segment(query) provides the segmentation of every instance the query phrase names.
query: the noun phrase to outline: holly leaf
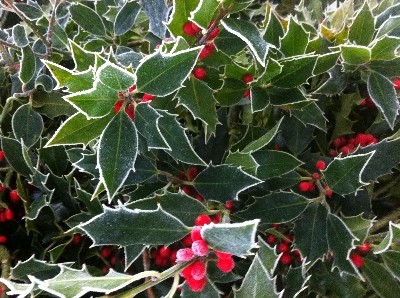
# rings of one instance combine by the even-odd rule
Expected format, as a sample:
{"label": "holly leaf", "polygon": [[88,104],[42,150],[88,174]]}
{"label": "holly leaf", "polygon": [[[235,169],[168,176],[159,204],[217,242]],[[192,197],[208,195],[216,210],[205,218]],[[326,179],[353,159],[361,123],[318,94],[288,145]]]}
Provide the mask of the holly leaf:
{"label": "holly leaf", "polygon": [[[262,181],[259,179],[244,172],[240,168],[227,165],[221,165],[213,166],[211,163],[206,169],[199,173],[193,182],[193,185],[200,194],[207,200],[214,200],[224,202],[231,200],[238,200],[238,194],[246,189],[258,184]],[[228,177],[230,178],[221,180],[221,177]]]}
{"label": "holly leaf", "polygon": [[243,153],[238,151],[236,152],[229,152],[229,153],[225,160],[225,163],[228,164],[239,167],[240,166],[243,170],[252,175],[255,175],[258,167],[259,166],[253,157],[250,153]]}
{"label": "holly leaf", "polygon": [[393,15],[391,16],[390,16],[379,26],[378,31],[376,35],[376,38],[383,37],[381,36],[389,35],[389,36],[396,32],[400,26],[400,16]]}
{"label": "holly leaf", "polygon": [[326,220],[328,213],[325,207],[317,202],[309,205],[308,206],[299,219],[295,222],[294,233],[296,236],[294,244],[295,248],[299,249],[304,257],[306,257],[306,261],[310,261],[312,264],[319,259],[323,257],[323,255],[327,253],[328,249],[328,244],[326,236],[327,224]]}
{"label": "holly leaf", "polygon": [[24,104],[17,109],[14,113],[12,117],[12,126],[13,132],[17,140],[23,140],[23,142],[28,148],[35,144],[39,139],[42,133],[44,127],[43,120],[40,114],[34,111],[31,104]]}
{"label": "holly leaf", "polygon": [[230,78],[226,78],[224,81],[222,86],[215,95],[216,100],[223,106],[231,106],[236,104],[241,100],[243,99],[243,95],[246,90],[247,90],[248,86],[248,85],[241,80],[234,79]]}
{"label": "holly leaf", "polygon": [[282,223],[291,221],[298,217],[306,208],[310,202],[304,197],[292,192],[274,192],[270,194],[262,197],[255,198],[255,203],[249,206],[246,210],[235,213],[234,215],[244,219],[259,218],[262,223]]}
{"label": "holly leaf", "polygon": [[1,147],[7,161],[10,166],[17,172],[27,177],[33,173],[33,169],[32,165],[27,162],[25,158],[22,158],[24,149],[22,144],[16,140],[12,138],[8,138],[1,135]]}
{"label": "holly leaf", "polygon": [[[76,74],[81,71],[84,73],[96,64],[96,55],[94,52],[90,52],[81,47],[76,43],[72,40],[69,40],[69,44],[71,51],[72,56],[75,65],[74,72],[70,72],[70,70],[62,68],[61,66],[56,64],[49,61],[45,61],[46,65],[50,70],[53,67],[57,68],[58,67],[66,71],[71,75]],[[88,81],[89,83],[89,87],[84,89],[76,90],[77,91],[88,89],[91,87],[91,82],[93,81],[92,76],[93,78],[93,72],[91,72],[92,75]],[[71,93],[75,91],[69,90]]]}
{"label": "holly leaf", "polygon": [[146,246],[145,246],[141,244],[135,244],[133,245],[129,245],[124,247],[125,263],[125,272],[130,267],[137,258],[141,256]]}
{"label": "holly leaf", "polygon": [[398,37],[384,36],[383,37],[377,40],[376,41],[373,45],[371,51],[371,59],[380,60],[391,60],[395,58],[396,58],[397,49],[400,47],[400,38]]}
{"label": "holly leaf", "polygon": [[363,274],[368,282],[368,283],[373,289],[380,297],[396,297],[400,291],[400,287],[398,282],[385,267],[381,264],[371,260],[367,258],[364,258]]}
{"label": "holly leaf", "polygon": [[75,114],[77,111],[72,105],[64,100],[62,96],[62,93],[58,92],[53,92],[49,93],[42,91],[38,91],[33,94],[33,102],[32,104],[36,111],[37,112],[51,119],[61,115],[65,115],[69,116]]}
{"label": "holly leaf", "polygon": [[286,57],[304,54],[308,44],[309,39],[309,35],[297,21],[294,17],[290,17],[289,22],[286,33],[280,40],[280,49]]}
{"label": "holly leaf", "polygon": [[250,96],[251,100],[251,105],[252,111],[253,113],[264,110],[265,108],[269,106],[270,102],[269,94],[267,93],[265,89],[257,87],[252,87],[251,90]]}
{"label": "holly leaf", "polygon": [[201,230],[201,235],[212,249],[219,251],[227,252],[236,256],[242,256],[250,254],[250,250],[256,246],[255,237],[259,220],[255,218],[255,220],[246,221],[241,223],[217,224],[212,223],[204,226]]}
{"label": "holly leaf", "polygon": [[381,112],[383,115],[386,121],[393,131],[396,119],[396,118],[399,113],[399,103],[397,99],[397,95],[392,82],[387,78],[378,72],[372,71],[368,77],[367,84],[368,92],[372,100]]}
{"label": "holly leaf", "polygon": [[146,13],[149,19],[149,31],[153,33],[153,34],[161,39],[164,39],[165,35],[167,29],[165,24],[167,20],[168,16],[169,9],[165,0],[145,0],[147,1],[141,2],[143,9]]}
{"label": "holly leaf", "polygon": [[153,54],[148,56],[139,65],[136,72],[137,80],[137,91],[152,94],[158,96],[165,96],[172,93],[183,86],[182,84],[190,74],[196,62],[201,49],[201,47],[196,47],[190,49],[177,52],[170,54],[157,51]]}
{"label": "holly leaf", "polygon": [[362,278],[355,266],[354,266],[350,260],[350,254],[351,250],[355,247],[354,242],[357,238],[353,235],[344,222],[337,216],[331,213],[327,217],[327,224],[326,229],[329,250],[333,253],[334,258],[333,263],[333,268],[338,268],[342,272],[346,272],[357,277]]}
{"label": "holly leaf", "polygon": [[333,52],[324,54],[318,56],[315,67],[312,74],[317,75],[322,74],[326,72],[335,66],[341,52],[339,51],[335,51],[337,52]]}
{"label": "holly leaf", "polygon": [[22,82],[26,84],[34,77],[36,69],[36,58],[30,46],[28,45],[27,45],[22,48],[22,54],[21,65],[20,69],[19,76]]}
{"label": "holly leaf", "polygon": [[366,184],[361,179],[363,171],[373,155],[375,151],[364,154],[353,155],[342,158],[339,157],[334,159],[327,167],[323,172],[325,178],[328,186],[335,192],[339,194],[344,195],[349,194],[355,192],[362,186]]}
{"label": "holly leaf", "polygon": [[158,149],[171,150],[163,136],[160,131],[159,122],[161,115],[152,107],[147,103],[139,103],[135,109],[135,124],[137,128],[139,133],[146,138],[147,144],[148,149]]}
{"label": "holly leaf", "polygon": [[97,12],[85,5],[79,3],[70,6],[69,11],[70,11],[72,20],[77,24],[84,30],[94,35],[98,36],[103,37],[107,36],[105,27],[103,22],[101,18],[97,13]]}
{"label": "holly leaf", "polygon": [[355,17],[353,22],[349,30],[348,37],[349,41],[355,44],[367,46],[372,40],[373,36],[375,32],[375,26],[374,24],[375,20],[367,2],[364,2],[364,4]]}
{"label": "holly leaf", "polygon": [[[119,10],[116,16],[114,23],[114,34],[117,36],[123,35],[131,29],[141,9],[141,7],[138,3],[134,2],[126,2]],[[165,31],[165,24],[164,26],[164,33]]]}
{"label": "holly leaf", "polygon": [[44,280],[45,279],[49,279],[54,277],[59,274],[61,270],[59,266],[55,264],[50,264],[44,261],[36,259],[33,254],[30,258],[24,261],[20,261],[11,269],[11,273],[12,279],[20,280],[25,282],[29,282],[29,276],[33,276],[36,278]]}
{"label": "holly leaf", "polygon": [[313,138],[314,127],[308,125],[306,126],[294,117],[286,117],[283,122],[281,126],[282,130],[282,135],[286,145],[293,154],[297,155],[304,151],[309,144]]}
{"label": "holly leaf", "polygon": [[183,106],[191,112],[195,119],[197,118],[203,121],[205,125],[205,131],[206,135],[211,134],[215,134],[216,130],[216,126],[218,121],[217,118],[216,108],[215,106],[216,102],[213,94],[213,90],[204,82],[193,77],[187,82],[185,87],[181,88],[176,95],[178,99],[178,104]]}
{"label": "holly leaf", "polygon": [[267,8],[269,11],[268,18],[268,22],[266,26],[264,36],[263,34],[263,39],[267,42],[274,45],[278,48],[279,48],[280,44],[280,38],[284,36],[284,30],[280,21],[276,14],[274,9],[272,9],[272,5],[268,4]]}
{"label": "holly leaf", "polygon": [[269,58],[266,65],[265,70],[257,80],[257,85],[260,84],[266,84],[271,81],[274,77],[280,74],[282,70],[282,66],[280,63],[275,60],[271,58]]}
{"label": "holly leaf", "polygon": [[389,223],[389,228],[387,233],[384,239],[378,245],[374,247],[374,254],[380,254],[386,251],[391,248],[392,244],[400,239],[400,225],[394,224],[391,220]]}
{"label": "holly leaf", "polygon": [[217,49],[222,52],[228,55],[236,55],[246,47],[246,43],[241,39],[235,35],[226,30],[222,30],[214,41],[214,43]]}
{"label": "holly leaf", "polygon": [[273,298],[280,297],[280,294],[276,291],[275,286],[275,282],[266,269],[262,264],[258,255],[256,255],[246,274],[244,278],[241,286],[238,290],[234,290],[234,298],[256,298],[260,297],[269,298]]}
{"label": "holly leaf", "polygon": [[398,279],[400,278],[400,251],[390,250],[380,254],[385,265],[394,276]]}
{"label": "holly leaf", "polygon": [[258,238],[258,244],[260,247],[257,254],[263,267],[265,268],[270,276],[272,276],[275,269],[278,264],[277,259],[278,259],[278,255],[276,253],[274,248],[269,246],[259,235]]}
{"label": "holly leaf", "polygon": [[100,178],[104,184],[108,194],[109,202],[115,196],[118,190],[123,184],[129,173],[134,167],[138,149],[138,139],[136,127],[127,114],[123,111],[116,114],[106,127],[100,137],[99,143],[97,164],[100,172]]}
{"label": "holly leaf", "polygon": [[183,25],[187,22],[191,12],[198,6],[199,0],[173,0],[173,6],[171,16],[167,25],[169,30],[174,37],[184,36]]}
{"label": "holly leaf", "polygon": [[126,246],[135,244],[152,245],[167,245],[182,239],[188,232],[187,228],[180,220],[163,210],[160,206],[155,210],[150,211],[146,210],[131,210],[124,206],[114,209],[104,206],[104,212],[94,217],[89,221],[78,226],[80,228],[85,231],[92,240],[96,246],[103,245],[115,245]]}
{"label": "holly leaf", "polygon": [[45,146],[46,147],[63,145],[82,144],[86,145],[92,140],[98,137],[102,133],[104,129],[110,121],[113,116],[110,112],[107,116],[100,118],[91,119],[87,119],[84,115],[80,113],[76,113],[65,121],[57,130],[50,140],[49,140]]}
{"label": "holly leaf", "polygon": [[162,116],[159,120],[159,128],[162,135],[166,141],[171,151],[165,151],[172,157],[177,160],[181,161],[185,163],[199,165],[205,165],[204,161],[197,155],[189,141],[184,128],[183,129],[177,120],[176,116],[165,111],[157,110]]}
{"label": "holly leaf", "polygon": [[357,238],[357,243],[362,244],[366,239],[369,234],[369,230],[371,229],[373,225],[373,221],[368,219],[364,219],[361,214],[360,214],[356,216],[346,217],[341,217],[341,219],[354,236]]}
{"label": "holly leaf", "polygon": [[344,62],[351,65],[361,65],[366,63],[370,61],[371,59],[371,49],[365,46],[353,45],[341,45],[340,47],[341,51],[341,55]]}
{"label": "holly leaf", "polygon": [[220,4],[221,3],[217,0],[200,0],[198,5],[194,11],[189,15],[191,15],[191,19],[198,25],[203,28],[207,28],[210,24],[210,22],[216,17],[214,17]]}
{"label": "holly leaf", "polygon": [[268,45],[263,39],[257,27],[252,23],[248,21],[232,18],[221,20],[221,23],[227,31],[237,36],[245,42],[256,59],[262,66],[265,66],[265,61],[267,56],[268,50]]}

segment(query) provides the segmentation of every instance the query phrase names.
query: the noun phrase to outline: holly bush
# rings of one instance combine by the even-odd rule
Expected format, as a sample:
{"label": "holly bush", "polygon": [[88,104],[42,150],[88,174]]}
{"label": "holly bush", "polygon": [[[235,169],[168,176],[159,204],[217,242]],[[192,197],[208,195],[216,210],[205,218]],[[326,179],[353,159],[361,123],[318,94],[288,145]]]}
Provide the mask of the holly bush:
{"label": "holly bush", "polygon": [[0,246],[2,295],[57,297],[80,297],[84,296],[131,297],[397,297],[400,290],[400,200],[400,130],[398,94],[400,87],[400,5],[396,0],[340,1],[311,0],[271,2],[259,0],[31,1],[4,0],[1,5],[0,56],[1,99]]}

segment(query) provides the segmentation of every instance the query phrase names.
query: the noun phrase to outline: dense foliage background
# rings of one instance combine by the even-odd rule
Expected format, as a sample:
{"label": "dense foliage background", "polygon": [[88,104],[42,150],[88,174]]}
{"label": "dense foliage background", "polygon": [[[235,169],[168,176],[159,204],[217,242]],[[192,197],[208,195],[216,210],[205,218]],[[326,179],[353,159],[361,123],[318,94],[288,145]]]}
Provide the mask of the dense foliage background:
{"label": "dense foliage background", "polygon": [[400,134],[398,93],[400,89],[400,4],[395,0],[342,1],[182,0],[27,1],[3,0],[0,7],[1,150],[0,155],[0,246],[2,295],[53,297],[107,296],[112,297],[360,297],[397,297],[400,290],[400,210]]}

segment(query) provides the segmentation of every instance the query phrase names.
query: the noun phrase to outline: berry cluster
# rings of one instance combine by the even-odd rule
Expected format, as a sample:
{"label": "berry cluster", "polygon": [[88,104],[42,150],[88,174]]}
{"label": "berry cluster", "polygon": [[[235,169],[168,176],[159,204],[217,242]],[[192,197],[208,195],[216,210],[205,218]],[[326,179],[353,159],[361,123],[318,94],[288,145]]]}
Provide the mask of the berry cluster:
{"label": "berry cluster", "polygon": [[179,251],[168,246],[160,246],[151,252],[151,257],[154,261],[155,265],[159,266],[160,267],[165,267],[169,265],[176,265],[177,251]]}
{"label": "berry cluster", "polygon": [[[333,197],[333,192],[325,183],[321,178],[321,174],[317,172],[314,172],[311,176],[312,179],[307,181],[301,181],[298,186],[299,190],[302,192],[314,192],[316,189],[316,182],[318,181],[322,182],[322,186],[325,196],[329,197]],[[318,160],[315,165],[316,169],[320,171],[324,171],[326,167],[326,163],[322,160]]]}
{"label": "berry cluster", "polygon": [[[293,249],[293,234],[287,233],[284,234],[285,238],[279,239],[274,235],[270,233],[267,233],[265,241],[272,247],[275,247],[276,253],[281,254],[279,261],[282,265],[288,266],[296,262],[301,263],[302,259],[300,251],[297,249]],[[274,224],[272,227],[277,231],[281,229],[281,226],[278,224]]]}
{"label": "berry cluster", "polygon": [[[19,206],[16,206],[21,200],[20,196],[17,190],[13,189],[8,192],[8,199],[9,203],[3,202],[0,207],[0,223],[8,222],[9,221],[13,221],[15,217],[15,212],[12,208],[16,208]],[[6,235],[0,234],[0,244],[4,244],[8,241],[8,237]],[[3,186],[5,185],[0,184],[0,193],[5,193],[6,195],[7,188]],[[4,158],[4,152],[0,151],[1,152],[0,157]]]}
{"label": "berry cluster", "polygon": [[199,41],[205,38],[205,42],[206,42],[204,47],[200,53],[199,56],[200,59],[204,59],[212,55],[212,54],[215,50],[215,47],[213,42],[211,41],[214,39],[218,36],[220,31],[218,27],[218,23],[215,21],[211,21],[209,25],[208,29],[204,35],[202,31],[202,30],[198,25],[193,22],[189,21],[187,21],[183,26],[183,31],[186,35],[191,36],[197,37]]}
{"label": "berry cluster", "polygon": [[335,157],[341,154],[345,156],[354,152],[358,146],[363,147],[373,144],[377,143],[378,139],[371,134],[358,133],[355,137],[347,137],[342,136],[334,139],[331,144],[331,148],[329,154],[331,157]]}
{"label": "berry cluster", "polygon": [[136,85],[132,85],[132,86],[128,88],[125,92],[119,92],[118,95],[119,100],[115,102],[114,107],[114,112],[116,113],[120,112],[121,108],[124,106],[124,110],[131,119],[133,121],[135,116],[134,112],[135,110],[135,106],[140,102],[149,102],[155,99],[157,97],[155,96],[147,93],[143,94],[142,98],[139,98],[135,96],[136,90]]}
{"label": "berry cluster", "polygon": [[371,248],[371,244],[368,242],[364,242],[364,243],[356,247],[356,251],[351,253],[350,255],[350,259],[354,266],[359,269],[363,267],[364,263],[364,256],[368,254],[370,252]]}
{"label": "berry cluster", "polygon": [[[204,240],[201,234],[201,231],[204,225],[210,224],[212,220],[207,214],[200,214],[195,221],[195,226],[192,230],[191,234],[189,235],[192,243],[190,248],[183,248],[178,250],[176,254],[176,262],[185,262],[194,261],[182,270],[181,274],[185,279],[190,289],[195,292],[201,292],[207,283],[206,275],[207,259],[205,259],[209,253],[208,243]],[[234,260],[231,254],[225,252],[213,251],[217,258],[217,267],[223,272],[229,272],[233,270],[235,266]]]}

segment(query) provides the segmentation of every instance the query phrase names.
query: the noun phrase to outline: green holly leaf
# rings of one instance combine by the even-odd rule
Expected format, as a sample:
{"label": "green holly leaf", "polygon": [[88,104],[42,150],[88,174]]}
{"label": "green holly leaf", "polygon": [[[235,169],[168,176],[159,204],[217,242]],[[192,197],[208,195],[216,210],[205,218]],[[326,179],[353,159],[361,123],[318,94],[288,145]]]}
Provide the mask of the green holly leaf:
{"label": "green holly leaf", "polygon": [[302,55],[300,56],[294,57],[278,61],[282,66],[282,71],[277,75],[271,81],[274,86],[285,88],[293,88],[301,85],[307,82],[307,81],[313,74],[314,67],[316,63],[318,55]]}
{"label": "green holly leaf", "polygon": [[343,221],[337,216],[331,213],[327,217],[327,222],[326,229],[329,250],[333,253],[334,257],[333,264],[333,268],[338,268],[342,272],[344,271],[357,277],[358,276],[362,279],[358,272],[356,268],[349,259],[350,251],[355,247],[354,242],[356,238],[351,232]]}
{"label": "green holly leaf", "polygon": [[36,58],[30,46],[28,45],[27,45],[22,48],[22,54],[21,65],[20,69],[19,76],[22,82],[26,84],[34,77],[36,69]]}
{"label": "green holly leaf", "polygon": [[281,176],[290,172],[297,168],[304,163],[302,162],[290,154],[285,152],[278,151],[272,150],[262,150],[256,152],[252,154],[256,162],[259,166],[257,169],[257,173],[256,175],[258,178],[263,180]]}
{"label": "green holly leaf", "polygon": [[265,70],[257,80],[257,85],[260,84],[266,84],[270,82],[273,78],[281,73],[282,69],[282,65],[278,62],[275,60],[271,58],[269,58],[266,65]]}
{"label": "green holly leaf", "polygon": [[294,244],[295,248],[299,249],[304,257],[306,257],[306,261],[310,261],[312,264],[319,259],[323,257],[323,255],[327,253],[328,249],[328,244],[326,236],[327,227],[327,223],[326,219],[328,215],[326,208],[322,205],[318,203],[314,203],[308,205],[308,206],[301,216],[295,223],[294,233],[296,236]]}
{"label": "green holly leaf", "polygon": [[217,37],[214,41],[214,43],[217,49],[227,55],[235,55],[242,51],[246,46],[246,43],[241,39],[235,35],[226,30],[221,30],[221,31]]}
{"label": "green holly leaf", "polygon": [[378,60],[374,60],[369,63],[369,68],[387,77],[399,76],[400,61],[400,57],[397,57],[397,58],[387,61]]}
{"label": "green holly leaf", "polygon": [[138,148],[138,139],[136,127],[129,117],[125,112],[118,112],[109,123],[104,130],[99,140],[98,157],[98,165],[101,179],[105,186],[108,195],[109,201],[115,196],[118,190],[123,184],[129,173],[134,167],[134,163],[136,159]]}
{"label": "green holly leaf", "polygon": [[344,216],[341,218],[347,227],[351,232],[357,239],[357,243],[362,244],[366,239],[369,234],[369,230],[371,229],[373,225],[373,221],[372,220],[364,219],[361,214],[360,214],[356,216],[346,217]]}
{"label": "green holly leaf", "polygon": [[135,109],[135,124],[139,132],[142,136],[146,138],[148,148],[171,150],[166,141],[160,131],[159,125],[159,120],[161,116],[156,110],[147,103],[139,103]]}
{"label": "green holly leaf", "polygon": [[167,245],[177,241],[184,237],[188,232],[187,228],[180,220],[163,210],[160,206],[155,210],[150,211],[146,210],[132,210],[122,206],[116,209],[112,209],[105,206],[104,213],[97,215],[87,222],[78,226],[93,240],[95,246],[102,245],[115,245],[126,246],[135,244],[152,245]]}
{"label": "green holly leaf", "polygon": [[265,66],[265,61],[267,56],[268,50],[268,45],[263,39],[257,27],[252,23],[248,21],[231,18],[227,19],[221,20],[221,23],[227,31],[237,36],[245,42],[256,59],[262,66]]}
{"label": "green holly leaf", "polygon": [[165,111],[157,110],[162,116],[159,120],[159,128],[162,135],[166,141],[171,151],[167,150],[165,151],[172,157],[177,160],[181,161],[185,163],[199,165],[205,165],[204,161],[197,155],[189,141],[184,129],[179,123],[176,118],[176,116]]}
{"label": "green holly leaf", "polygon": [[375,32],[375,26],[374,24],[375,20],[368,4],[368,2],[364,2],[364,4],[355,17],[353,22],[349,30],[348,37],[349,41],[356,44],[361,45],[367,46],[372,40],[373,36]]}
{"label": "green holly leaf", "polygon": [[[193,182],[193,185],[200,194],[207,200],[214,200],[224,202],[231,200],[238,200],[238,194],[246,189],[258,184],[262,181],[259,179],[244,172],[240,168],[227,165],[221,165],[213,166],[211,163],[206,169],[199,173]],[[221,180],[221,177],[228,177],[230,178]]]}
{"label": "green holly leaf", "polygon": [[79,3],[70,6],[69,11],[70,11],[72,20],[80,26],[84,30],[94,35],[102,37],[106,37],[106,30],[103,22],[101,18],[97,13],[97,12],[85,5]]}
{"label": "green holly leaf", "polygon": [[215,134],[216,131],[217,119],[216,107],[215,106],[216,102],[213,94],[213,90],[204,82],[193,77],[188,81],[186,81],[186,86],[180,89],[176,95],[178,99],[178,104],[184,106],[191,112],[195,119],[199,119],[203,121],[205,125],[205,131],[206,135],[211,134]]}
{"label": "green holly leaf", "polygon": [[286,57],[294,56],[297,55],[301,55],[305,53],[308,43],[309,39],[309,35],[297,21],[294,17],[290,17],[289,22],[286,33],[280,40],[280,49]]}
{"label": "green holly leaf", "polygon": [[351,65],[361,65],[366,63],[370,61],[371,59],[371,49],[367,47],[363,46],[355,45],[341,45],[340,50],[341,48],[341,55],[344,62]]}
{"label": "green holly leaf", "polygon": [[273,10],[272,5],[268,5],[269,14],[268,15],[268,22],[266,26],[265,32],[263,36],[263,39],[267,42],[279,48],[280,44],[280,38],[284,36],[284,31],[281,23],[276,14],[274,8]]}
{"label": "green holly leaf", "polygon": [[146,246],[145,246],[141,244],[135,244],[133,245],[129,245],[124,247],[125,263],[125,271],[132,265],[137,258],[141,256]]}
{"label": "green holly leaf", "polygon": [[281,126],[282,130],[282,135],[286,145],[293,154],[297,155],[304,151],[309,144],[313,138],[314,127],[308,125],[306,126],[294,117],[286,117],[283,122]]}
{"label": "green holly leaf", "polygon": [[288,222],[296,218],[305,210],[309,203],[305,197],[292,192],[274,192],[270,194],[262,197],[255,198],[255,203],[249,206],[246,210],[235,213],[234,215],[244,219],[259,218],[262,223],[281,223]]}
{"label": "green holly leaf", "polygon": [[61,115],[65,115],[70,116],[76,113],[77,111],[72,105],[63,99],[63,94],[59,92],[53,92],[49,93],[42,91],[38,91],[34,93],[32,98],[33,100],[32,104],[35,109],[35,111],[51,119]]}
{"label": "green holly leaf", "polygon": [[257,87],[253,87],[252,89],[251,87],[251,96],[250,94],[251,100],[251,104],[252,112],[254,113],[263,110],[269,106],[270,102],[269,94],[267,93],[265,89]]}
{"label": "green holly leaf", "polygon": [[149,0],[147,1],[141,2],[141,4],[148,17],[149,21],[149,31],[159,38],[164,40],[165,34],[167,29],[165,24],[167,20],[169,13],[169,9],[165,0]]}
{"label": "green holly leaf", "polygon": [[288,104],[292,104],[308,102],[309,100],[306,96],[304,92],[299,88],[293,88],[289,89],[276,87],[274,87],[266,89],[267,95],[269,98],[271,104],[274,105],[280,106],[284,106]]}
{"label": "green holly leaf", "polygon": [[372,100],[381,112],[389,126],[393,130],[397,115],[399,114],[399,108],[400,108],[395,89],[392,82],[387,78],[381,74],[377,72],[372,71],[368,77],[367,84],[368,92]]}
{"label": "green holly leaf", "polygon": [[362,269],[364,275],[368,283],[377,294],[381,297],[389,298],[390,297],[396,297],[400,291],[400,287],[398,282],[386,268],[381,264],[371,260],[367,258],[364,258],[364,265]]}
{"label": "green holly leaf", "polygon": [[246,172],[252,175],[255,175],[258,167],[259,166],[253,157],[250,153],[244,153],[237,151],[235,152],[229,152],[229,153],[225,160],[225,163],[228,164],[235,166],[240,167]]}
{"label": "green holly leaf", "polygon": [[327,120],[325,117],[323,111],[319,107],[314,101],[309,101],[305,102],[301,102],[296,104],[290,105],[290,110],[291,114],[299,120],[305,125],[311,125],[326,132],[326,124]]}
{"label": "green holly leaf", "polygon": [[339,157],[334,159],[327,167],[323,172],[325,178],[328,186],[335,192],[339,194],[344,195],[349,194],[355,192],[362,186],[366,184],[362,180],[362,173],[370,160],[374,153],[375,152],[369,152],[371,153],[353,155],[342,158]]}
{"label": "green holly leaf", "polygon": [[400,278],[400,251],[389,250],[379,255],[382,257],[382,258],[385,265],[394,276],[398,279]]}
{"label": "green holly leaf", "polygon": [[241,100],[243,99],[243,95],[246,90],[247,90],[248,86],[246,83],[241,80],[234,79],[230,78],[226,78],[223,83],[222,87],[221,88],[215,95],[216,100],[223,106],[231,106],[236,104]]}
{"label": "green holly leaf", "polygon": [[119,10],[116,16],[114,23],[114,34],[117,36],[123,35],[131,29],[141,9],[141,7],[138,3],[134,2],[126,2]]}
{"label": "green holly leaf", "polygon": [[349,76],[350,75],[346,72],[342,72],[341,67],[342,66],[336,65],[333,67],[328,71],[329,75],[329,79],[324,82],[315,92],[315,93],[320,94],[330,95],[341,94],[343,90],[347,87]]}
{"label": "green holly leaf", "polygon": [[273,298],[280,297],[280,294],[276,291],[274,279],[270,275],[266,269],[262,264],[258,255],[256,255],[246,274],[244,278],[241,286],[238,290],[234,290],[234,298],[256,298],[260,297],[267,298]]}
{"label": "green holly leaf", "polygon": [[203,213],[207,213],[207,209],[202,203],[195,199],[182,193],[173,193],[167,192],[162,195],[157,195],[153,197],[134,201],[125,207],[132,209],[151,210],[156,210],[158,205],[161,205],[162,209],[170,214],[174,216],[188,226],[193,226],[195,220],[198,215]]}
{"label": "green holly leaf", "polygon": [[[48,68],[52,71],[52,65],[55,69],[60,68],[62,73],[62,69],[63,70],[68,72],[67,76],[77,75],[77,72],[84,72],[81,74],[88,73],[84,71],[87,71],[90,67],[94,67],[96,63],[96,55],[94,52],[90,52],[85,50],[72,40],[69,40],[69,44],[71,51],[72,56],[75,65],[74,72],[71,72],[70,70],[62,68],[61,66],[53,63],[49,61],[45,61]],[[88,80],[89,87],[87,88],[77,90],[75,91],[79,91],[91,88],[91,83],[93,80],[93,72],[87,72],[92,74],[91,75]],[[72,90],[68,90],[71,92],[76,92]],[[74,82],[77,84],[79,82]],[[79,80],[74,80],[77,81]]]}
{"label": "green holly leaf", "polygon": [[196,47],[190,49],[177,52],[170,54],[166,54],[158,51],[144,59],[138,67],[136,72],[137,80],[137,91],[152,94],[158,96],[165,96],[172,93],[182,87],[182,84],[190,74],[196,62],[201,49],[201,47]]}
{"label": "green holly leaf", "polygon": [[400,46],[400,38],[398,37],[384,36],[383,37],[375,41],[375,42],[372,47],[371,52],[371,59],[380,60],[391,60],[395,58],[396,58],[396,54],[398,49]]}
{"label": "green holly leaf", "polygon": [[22,48],[26,47],[29,43],[24,26],[20,25],[22,24],[18,24],[12,27],[12,36],[15,43],[18,47]]}
{"label": "green holly leaf", "polygon": [[339,57],[341,52],[339,51],[335,51],[337,52],[333,52],[321,55],[318,56],[315,67],[312,74],[317,75],[322,74],[326,72],[336,65],[336,63]]}
{"label": "green holly leaf", "polygon": [[261,137],[249,143],[241,152],[244,153],[252,153],[257,151],[269,144],[276,135],[278,131],[284,117],[282,117],[275,125],[275,126],[271,128],[268,132]]}
{"label": "green holly leaf", "polygon": [[52,278],[59,274],[61,270],[59,266],[55,264],[50,264],[44,261],[36,259],[33,254],[30,258],[24,261],[20,261],[11,269],[11,273],[12,279],[27,282],[29,282],[29,275],[39,279],[43,280]]}
{"label": "green holly leaf", "polygon": [[12,127],[14,135],[18,141],[22,139],[25,146],[30,147],[36,143],[39,139],[42,133],[44,125],[41,115],[32,109],[32,105],[28,104],[24,104],[17,109],[14,113],[12,119]]}
{"label": "green holly leaf", "polygon": [[[59,89],[63,87],[67,87],[66,91],[71,92],[77,92],[87,90],[93,87],[94,75],[93,69],[89,66],[86,70],[82,72],[78,72],[72,71],[62,66],[50,61],[42,60],[51,73],[53,78],[56,80],[57,84],[53,89]],[[75,62],[77,66],[82,64],[76,62]],[[80,61],[76,56],[75,61]],[[84,61],[90,61],[85,59],[88,57],[85,57]]]}
{"label": "green holly leaf", "polygon": [[399,239],[400,239],[400,225],[394,224],[391,220],[389,223],[389,228],[387,233],[385,237],[381,242],[380,244],[374,247],[374,254],[380,254],[386,251],[391,248],[392,244]]}
{"label": "green holly leaf", "polygon": [[8,163],[15,171],[27,177],[33,172],[32,165],[28,163],[26,159],[20,157],[23,156],[24,147],[21,143],[14,139],[1,136],[1,147],[6,159]]}
{"label": "green holly leaf", "polygon": [[84,115],[80,113],[76,113],[76,114],[67,119],[57,130],[50,140],[49,140],[45,146],[46,147],[62,145],[82,144],[86,145],[92,140],[98,137],[102,133],[104,129],[110,121],[113,116],[110,112],[107,116],[100,118],[91,119],[87,119]]}
{"label": "green holly leaf", "polygon": [[275,251],[274,247],[270,247],[259,235],[258,237],[258,244],[260,247],[257,254],[263,267],[265,268],[270,276],[272,276],[275,269],[278,264],[277,261],[278,256]]}
{"label": "green holly leaf", "polygon": [[396,32],[400,26],[400,16],[398,16],[392,15],[387,18],[378,29],[378,31],[376,35],[376,38],[378,38],[382,37],[386,35],[390,35],[389,36]]}
{"label": "green holly leaf", "polygon": [[215,15],[220,4],[221,3],[217,0],[200,0],[198,5],[195,10],[191,13],[191,19],[198,25],[203,28],[208,28],[208,25],[209,27],[211,21],[215,18]]}
{"label": "green holly leaf", "polygon": [[290,267],[286,277],[286,284],[284,292],[285,297],[290,298],[298,297],[301,292],[308,288],[307,282],[308,282],[309,277],[305,275],[304,270],[304,268],[300,267],[295,268],[291,267]]}
{"label": "green holly leaf", "polygon": [[256,246],[255,237],[259,220],[257,219],[239,223],[221,224],[216,224],[212,223],[204,226],[201,230],[201,234],[204,240],[206,240],[208,244],[212,249],[220,251],[227,252],[236,256],[242,256],[250,254],[250,250]]}
{"label": "green holly leaf", "polygon": [[183,31],[183,25],[188,21],[191,12],[195,10],[198,5],[199,0],[173,0],[173,6],[171,16],[167,25],[169,30],[174,37],[183,36],[185,35]]}

